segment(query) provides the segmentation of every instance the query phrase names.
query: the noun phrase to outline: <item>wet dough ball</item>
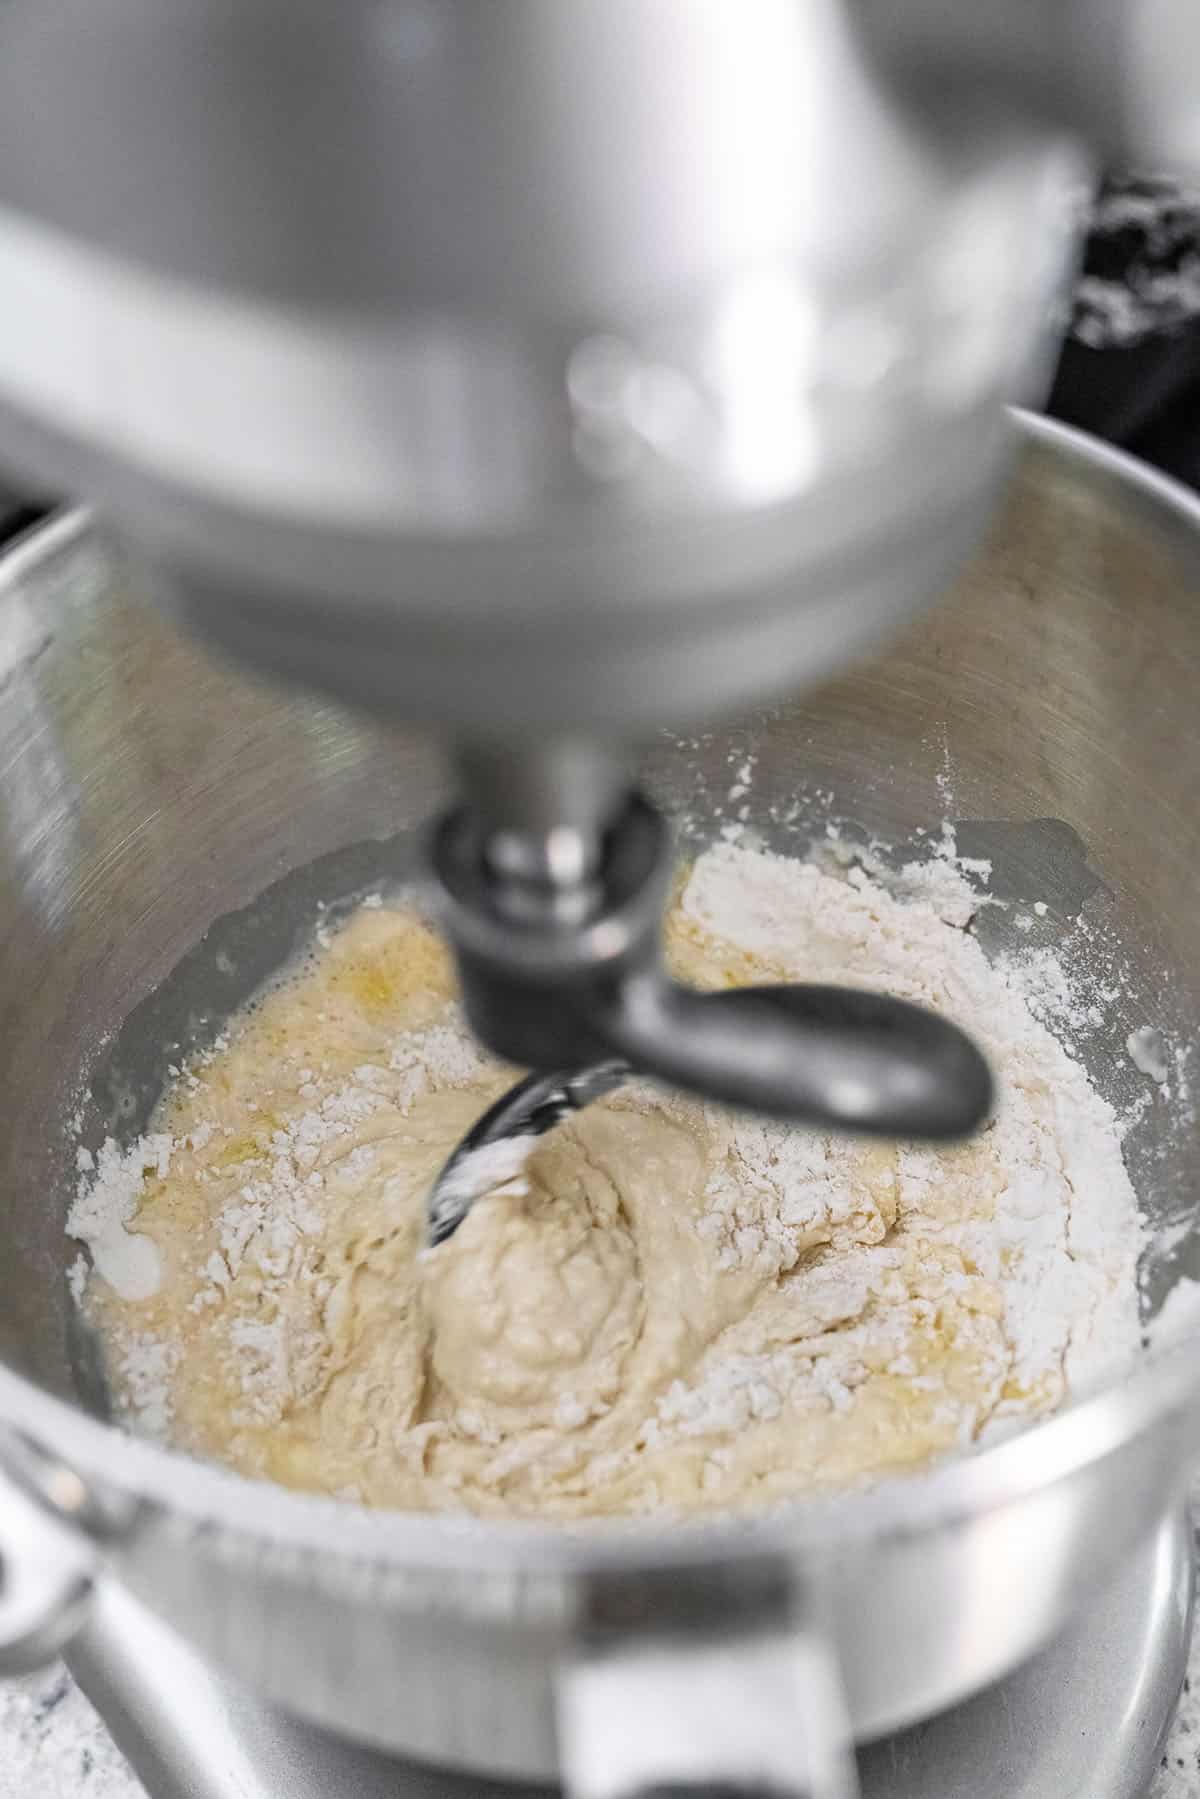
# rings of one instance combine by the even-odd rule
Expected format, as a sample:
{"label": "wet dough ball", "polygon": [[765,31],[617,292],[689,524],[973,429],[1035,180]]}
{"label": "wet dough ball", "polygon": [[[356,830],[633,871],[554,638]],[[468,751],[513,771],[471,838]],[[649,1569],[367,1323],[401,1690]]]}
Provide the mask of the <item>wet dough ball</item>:
{"label": "wet dough ball", "polygon": [[565,1131],[530,1162],[525,1179],[477,1204],[451,1241],[423,1259],[422,1297],[428,1323],[433,1375],[463,1413],[484,1415],[519,1413],[522,1424],[575,1424],[608,1408],[620,1390],[622,1371],[637,1338],[644,1305],[635,1241],[610,1175],[588,1160],[579,1136]]}

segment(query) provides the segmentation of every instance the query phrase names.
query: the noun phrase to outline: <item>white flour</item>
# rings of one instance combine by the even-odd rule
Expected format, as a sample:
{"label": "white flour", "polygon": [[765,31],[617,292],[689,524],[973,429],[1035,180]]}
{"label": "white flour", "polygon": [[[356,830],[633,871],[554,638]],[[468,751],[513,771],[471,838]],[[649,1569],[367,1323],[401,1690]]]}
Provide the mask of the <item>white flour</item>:
{"label": "white flour", "polygon": [[[994,969],[964,927],[981,903],[945,839],[931,862],[906,866],[897,884],[900,902],[856,866],[840,884],[811,864],[719,845],[699,860],[682,904],[705,928],[748,949],[787,978],[812,978],[833,962],[841,978],[948,1011],[972,1031],[1004,1081],[991,1134],[1002,1175],[992,1224],[947,1222],[935,1235],[968,1251],[976,1269],[1001,1287],[1014,1380],[1030,1391],[1059,1371],[1076,1393],[1104,1381],[1132,1358],[1138,1346],[1135,1276],[1140,1234],[1135,1195],[1123,1164],[1117,1116],[1040,1019],[1072,1004],[1066,978],[1042,951],[1030,1006],[1026,978]],[[823,1139],[751,1118],[725,1118],[733,1169],[714,1184],[706,1227],[717,1240],[726,1266],[765,1257],[784,1270],[816,1243],[845,1244],[845,1254],[823,1266],[814,1335],[861,1311],[861,1286],[881,1289],[897,1277],[898,1253],[886,1246],[887,1224],[853,1213],[844,1172],[857,1152],[849,1139]],[[823,1355],[799,1370],[780,1357],[730,1361],[709,1371],[702,1390],[668,1394],[662,1420],[702,1433],[720,1415],[736,1425],[777,1407],[799,1379],[818,1383],[837,1406],[862,1377],[864,1352],[878,1353],[889,1324],[886,1316],[825,1339]],[[943,1171],[937,1152],[905,1147],[898,1156],[898,1213],[927,1209]],[[1011,1408],[1001,1397],[992,1416],[999,1422]],[[986,879],[986,863],[968,871]]]}
{"label": "white flour", "polygon": [[[996,1119],[960,1162],[919,1147],[880,1148],[876,1166],[863,1144],[704,1107],[712,1148],[698,1229],[719,1271],[773,1281],[803,1263],[803,1278],[788,1287],[776,1342],[757,1311],[707,1349],[689,1375],[658,1392],[632,1453],[757,1426],[795,1410],[850,1411],[856,1390],[883,1372],[929,1404],[932,1434],[967,1445],[1105,1379],[1136,1354],[1138,1221],[1115,1115],[1041,1020],[1071,1009],[1070,983],[1045,950],[1006,969],[990,966],[967,926],[980,905],[987,864],[961,865],[949,834],[891,880],[894,893],[853,862],[833,875],[817,866],[720,843],[697,862],[682,895],[683,918],[782,979],[835,979],[887,991],[949,1013],[975,1033],[1001,1080]],[[332,1282],[314,1268],[334,1184],[369,1177],[376,1155],[371,1134],[392,1131],[424,1094],[474,1085],[488,1067],[454,1006],[424,1027],[393,1036],[340,1083],[302,1066],[292,1079],[300,1107],[224,1190],[216,1215],[216,1248],[199,1269],[190,1310],[220,1307],[245,1269],[261,1297],[262,1314],[230,1316],[228,1337],[241,1380],[237,1427],[270,1427],[304,1399],[336,1322]],[[165,1175],[173,1158],[230,1135],[229,1124],[196,1124],[178,1144],[159,1132],[124,1152],[108,1142],[94,1168],[82,1157],[80,1191],[68,1225],[121,1298],[146,1297],[159,1281],[155,1246],[132,1231],[146,1174]],[[117,1368],[131,1422],[150,1435],[169,1432],[176,1354],[144,1333],[126,1336]],[[974,1361],[972,1397],[943,1370],[912,1363],[913,1330],[937,1330],[941,1307],[953,1307],[955,1340]],[[498,1442],[493,1473],[560,1453],[541,1440]],[[556,1427],[568,1443],[596,1414],[570,1392],[558,1402]],[[315,1323],[306,1338],[283,1321],[298,1282],[311,1285]],[[636,1110],[691,1104],[634,1084],[613,1103]],[[734,1451],[714,1446],[705,1465],[705,1484],[719,1489]],[[1003,1313],[1000,1338],[989,1305]]]}
{"label": "white flour", "polygon": [[423,1031],[405,1033],[395,1040],[389,1060],[390,1068],[405,1076],[400,1098],[403,1110],[430,1087],[456,1087],[468,1085],[478,1078],[485,1061],[478,1042],[470,1035],[456,1006],[445,1020]]}
{"label": "white flour", "polygon": [[106,1141],[96,1159],[85,1148],[78,1151],[79,1190],[66,1222],[67,1233],[88,1245],[95,1268],[122,1298],[133,1301],[147,1298],[157,1291],[161,1278],[160,1260],[155,1245],[147,1237],[128,1231],[139,1205],[146,1173],[151,1170],[163,1177],[168,1172],[174,1145],[168,1135],[152,1132],[123,1152],[112,1138]]}
{"label": "white flour", "polygon": [[1126,1050],[1135,1067],[1159,1085],[1165,1085],[1169,1077],[1170,1069],[1165,1045],[1161,1033],[1152,1026],[1142,1026],[1129,1034],[1126,1040]]}

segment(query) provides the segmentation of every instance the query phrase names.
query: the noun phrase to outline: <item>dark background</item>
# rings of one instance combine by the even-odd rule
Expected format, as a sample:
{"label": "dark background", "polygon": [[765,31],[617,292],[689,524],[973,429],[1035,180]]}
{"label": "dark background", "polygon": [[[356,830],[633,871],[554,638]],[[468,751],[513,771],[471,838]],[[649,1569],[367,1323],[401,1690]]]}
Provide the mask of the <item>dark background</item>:
{"label": "dark background", "polygon": [[1071,320],[1048,410],[1200,488],[1200,190],[1185,190],[1154,176],[1111,176],[1103,185],[1095,207]]}

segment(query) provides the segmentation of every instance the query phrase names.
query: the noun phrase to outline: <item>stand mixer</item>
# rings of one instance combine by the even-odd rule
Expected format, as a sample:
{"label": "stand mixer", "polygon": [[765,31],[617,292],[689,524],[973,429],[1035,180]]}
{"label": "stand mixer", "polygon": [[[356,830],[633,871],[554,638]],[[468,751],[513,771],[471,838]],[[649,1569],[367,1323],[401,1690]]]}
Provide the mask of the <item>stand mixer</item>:
{"label": "stand mixer", "polygon": [[[1003,401],[1035,392],[1047,373],[1086,145],[1186,155],[1198,131],[1184,70],[1200,33],[1187,0],[1145,8],[1019,5],[991,24],[930,0],[895,7],[792,0],[595,0],[566,10],[554,0],[197,5],[181,20],[151,2],[9,8],[0,40],[0,443],[55,488],[88,493],[146,554],[182,616],[239,659],[440,734],[459,774],[463,804],[438,830],[433,859],[472,1024],[496,1053],[543,1070],[629,1053],[640,1067],[737,1103],[766,1104],[862,1128],[880,1082],[902,1089],[932,1052],[893,1017],[869,1062],[864,1019],[847,1020],[847,1062],[813,1090],[812,1067],[835,1059],[834,1019],[825,1006],[818,1055],[760,999],[702,1007],[651,972],[669,849],[653,815],[630,794],[627,742],[816,681],[928,602],[979,536],[1007,464]],[[939,1090],[937,1118],[890,1107],[884,1126],[955,1134],[986,1112],[986,1075],[947,1030],[925,1075]]]}
{"label": "stand mixer", "polygon": [[[844,1125],[954,1135],[987,1111],[987,1073],[959,1033],[828,1009],[797,1021],[760,996],[722,995],[723,1009],[664,982],[655,951],[668,854],[662,819],[631,786],[630,749],[663,726],[684,727],[815,684],[892,632],[939,591],[980,538],[1014,454],[1004,402],[1037,394],[1048,376],[1079,202],[1094,155],[1200,162],[1200,15],[1192,3],[1011,5],[994,15],[934,1],[512,0],[199,1],[180,14],[150,0],[70,0],[6,7],[0,37],[0,446],[27,475],[95,500],[177,616],[235,659],[382,717],[435,730],[460,793],[431,834],[429,854],[472,1025],[495,1053],[540,1071],[580,1070],[614,1057],[717,1097]],[[810,1772],[814,1794],[848,1791],[838,1757]],[[586,1737],[590,1688],[576,1691]]]}

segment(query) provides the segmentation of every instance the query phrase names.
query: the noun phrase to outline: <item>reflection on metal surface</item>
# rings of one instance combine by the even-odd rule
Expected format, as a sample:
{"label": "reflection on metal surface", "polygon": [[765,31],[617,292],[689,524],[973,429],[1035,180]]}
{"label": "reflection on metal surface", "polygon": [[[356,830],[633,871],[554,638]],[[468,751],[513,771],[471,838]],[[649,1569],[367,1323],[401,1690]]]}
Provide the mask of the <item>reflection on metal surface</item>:
{"label": "reflection on metal surface", "polygon": [[[52,1661],[80,1630],[91,1603],[99,1558],[91,1541],[81,1529],[53,1513],[49,1505],[19,1483],[6,1465],[6,1443],[0,1439],[0,1675],[24,1672]],[[59,1470],[65,1487],[78,1478]]]}
{"label": "reflection on metal surface", "polygon": [[[46,705],[31,666],[51,641],[53,626],[18,589],[0,611],[0,685],[11,689],[0,747],[4,773],[0,777],[0,827],[14,871],[34,908],[52,916],[77,855],[78,784],[67,764],[57,720]],[[18,559],[30,552],[19,548],[12,554]]]}
{"label": "reflection on metal surface", "polygon": [[[1180,1688],[1190,1633],[1193,1543],[1189,1520],[1173,1514],[1056,1642],[1004,1682],[926,1724],[872,1745],[858,1755],[863,1799],[1141,1799]],[[70,1655],[72,1669],[156,1799],[354,1799],[552,1799],[557,1789],[511,1784],[407,1762],[334,1737],[264,1704],[250,1689],[223,1677],[142,1606],[110,1582],[101,1586],[87,1631]]]}

